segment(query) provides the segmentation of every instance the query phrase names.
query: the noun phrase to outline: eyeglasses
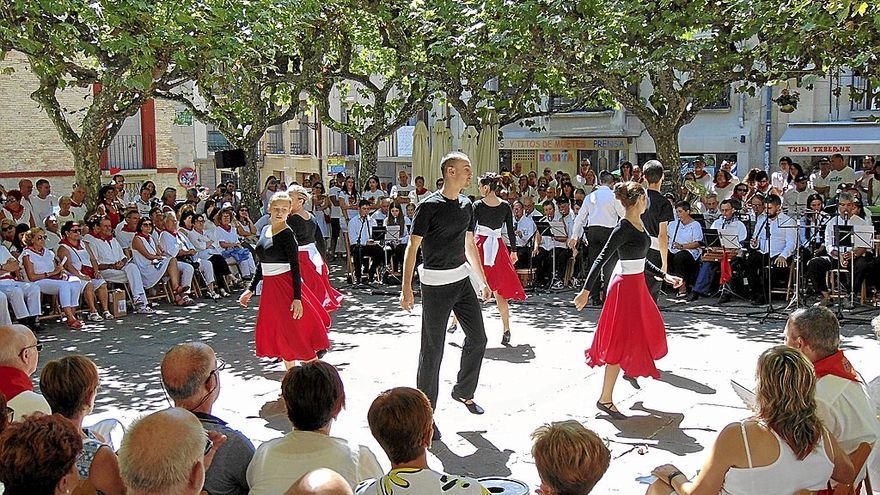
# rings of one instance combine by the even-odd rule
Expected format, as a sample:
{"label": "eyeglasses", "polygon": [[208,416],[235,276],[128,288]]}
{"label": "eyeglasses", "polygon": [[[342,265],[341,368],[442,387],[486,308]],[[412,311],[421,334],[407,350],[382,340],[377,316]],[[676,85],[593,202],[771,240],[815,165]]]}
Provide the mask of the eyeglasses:
{"label": "eyeglasses", "polygon": [[39,235],[34,239],[39,240],[45,240],[46,238],[46,236],[44,235]]}
{"label": "eyeglasses", "polygon": [[14,230],[14,226],[9,226],[8,227],[4,227],[3,226],[2,231],[9,231]]}
{"label": "eyeglasses", "polygon": [[82,230],[77,228],[75,229],[70,229],[69,232],[76,233],[80,233],[81,231]]}
{"label": "eyeglasses", "polygon": [[20,353],[19,351],[19,356],[27,350],[31,348],[35,348],[39,353],[42,349],[44,345],[38,341],[38,342],[32,345],[27,346],[21,349]]}

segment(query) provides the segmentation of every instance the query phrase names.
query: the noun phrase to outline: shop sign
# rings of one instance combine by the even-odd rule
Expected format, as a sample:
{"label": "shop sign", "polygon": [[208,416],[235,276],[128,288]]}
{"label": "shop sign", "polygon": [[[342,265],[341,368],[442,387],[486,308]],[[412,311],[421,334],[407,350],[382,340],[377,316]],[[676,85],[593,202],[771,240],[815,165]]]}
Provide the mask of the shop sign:
{"label": "shop sign", "polygon": [[845,154],[852,153],[852,145],[814,145],[804,146],[796,145],[794,146],[787,146],[785,147],[788,152],[792,154],[803,154],[805,153],[813,155],[838,153]]}
{"label": "shop sign", "polygon": [[528,138],[526,139],[503,139],[499,147],[503,149],[513,150],[518,149],[551,150],[620,150],[628,148],[626,138]]}

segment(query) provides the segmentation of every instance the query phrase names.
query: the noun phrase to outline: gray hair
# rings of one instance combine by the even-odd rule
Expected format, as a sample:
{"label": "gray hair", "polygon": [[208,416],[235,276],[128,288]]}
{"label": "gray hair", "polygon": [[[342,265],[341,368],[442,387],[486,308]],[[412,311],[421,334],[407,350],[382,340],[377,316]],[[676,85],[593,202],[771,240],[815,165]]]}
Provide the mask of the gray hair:
{"label": "gray hair", "polygon": [[[163,359],[161,367],[162,381],[166,391],[173,401],[182,401],[194,396],[211,372],[212,360],[209,346],[199,342],[180,343],[168,351]],[[169,375],[183,379],[173,384],[169,383]]]}
{"label": "gray hair", "polygon": [[789,316],[788,323],[796,335],[802,338],[810,347],[827,355],[837,352],[840,342],[840,326],[837,318],[832,311],[825,307],[818,306],[798,309]]}
{"label": "gray hair", "polygon": [[851,193],[845,192],[840,192],[838,196],[838,203],[844,201],[854,202],[854,197]]}

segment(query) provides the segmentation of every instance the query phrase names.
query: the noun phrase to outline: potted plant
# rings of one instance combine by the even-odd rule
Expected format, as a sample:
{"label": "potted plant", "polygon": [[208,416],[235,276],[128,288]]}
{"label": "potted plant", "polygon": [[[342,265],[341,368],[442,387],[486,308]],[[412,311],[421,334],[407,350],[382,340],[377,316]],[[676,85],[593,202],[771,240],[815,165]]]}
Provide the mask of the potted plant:
{"label": "potted plant", "polygon": [[795,111],[798,105],[799,99],[799,93],[796,91],[790,91],[786,88],[781,90],[779,97],[774,100],[777,104],[781,112],[786,113],[791,113]]}

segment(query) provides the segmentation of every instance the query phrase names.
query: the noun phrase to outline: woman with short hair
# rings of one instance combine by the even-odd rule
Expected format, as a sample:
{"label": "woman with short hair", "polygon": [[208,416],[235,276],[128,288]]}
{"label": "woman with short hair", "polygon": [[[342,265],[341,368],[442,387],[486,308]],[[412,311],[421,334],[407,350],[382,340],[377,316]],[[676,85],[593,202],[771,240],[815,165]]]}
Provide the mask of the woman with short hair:
{"label": "woman with short hair", "polygon": [[218,292],[221,297],[229,297],[230,291],[224,276],[232,274],[229,266],[222,254],[222,250],[217,245],[216,240],[205,231],[205,215],[189,212],[182,214],[179,228],[186,236],[197,252],[197,258],[203,261],[210,262],[219,288]]}
{"label": "woman with short hair", "polygon": [[164,255],[152,237],[153,223],[150,218],[141,218],[137,225],[137,233],[132,243],[132,260],[138,268],[142,277],[144,288],[148,289],[154,286],[165,277],[169,277],[175,306],[188,306],[194,303],[186,294],[191,285],[193,273],[192,266],[177,262],[176,258]]}
{"label": "woman with short hair", "polygon": [[223,250],[222,255],[228,261],[235,260],[243,277],[247,279],[252,277],[256,269],[254,259],[251,253],[242,244],[241,239],[232,224],[234,216],[232,208],[225,208],[217,214],[219,218],[214,234],[218,242],[220,248]]}
{"label": "woman with short hair", "polygon": [[40,390],[54,413],[59,414],[70,420],[81,434],[83,453],[77,457],[76,466],[80,479],[87,480],[101,495],[125,495],[125,490],[119,471],[117,456],[105,438],[83,427],[83,419],[93,411],[100,380],[96,364],[82,355],[72,355],[46,363],[40,375]]}
{"label": "woman with short hair", "polygon": [[[94,268],[98,263],[82,241],[82,232],[79,223],[68,221],[60,229],[62,237],[57,253],[67,274],[80,280],[83,287],[84,298],[89,308],[89,320],[95,322],[114,318],[110,310],[109,301],[109,295],[106,282]],[[96,295],[104,310],[103,315],[99,314],[96,304]]]}
{"label": "woman with short hair", "polygon": [[34,414],[9,425],[0,437],[0,481],[3,485],[5,495],[61,495],[70,494],[80,482],[75,462],[82,451],[83,445],[81,437],[76,428],[70,421],[60,415],[38,415]]}
{"label": "woman with short hair", "polygon": [[200,262],[196,257],[198,253],[185,234],[179,231],[177,217],[174,212],[166,212],[163,217],[164,228],[159,237],[159,246],[162,252],[178,260],[179,265],[189,265],[192,269],[198,268],[207,286],[205,295],[213,300],[217,300],[221,297],[215,292],[215,277],[213,266],[208,262]]}
{"label": "woman with short hair", "polygon": [[78,278],[65,275],[63,267],[56,258],[55,254],[45,246],[46,236],[43,230],[39,228],[33,228],[25,233],[23,239],[26,246],[20,257],[23,263],[26,278],[39,286],[41,293],[58,296],[60,305],[66,318],[66,324],[69,328],[76,329],[82,328],[83,324],[76,316],[76,311],[79,306],[79,299],[84,287]]}

